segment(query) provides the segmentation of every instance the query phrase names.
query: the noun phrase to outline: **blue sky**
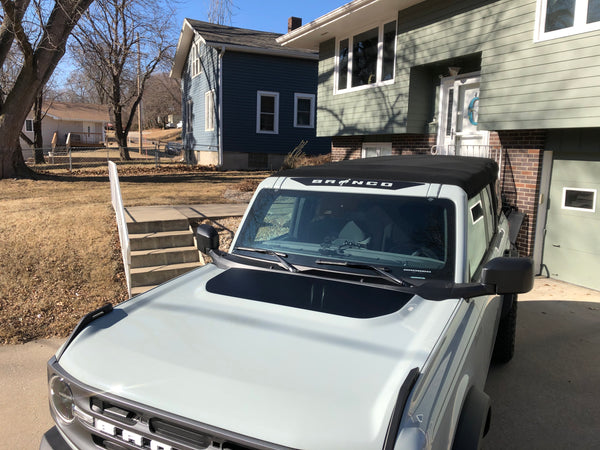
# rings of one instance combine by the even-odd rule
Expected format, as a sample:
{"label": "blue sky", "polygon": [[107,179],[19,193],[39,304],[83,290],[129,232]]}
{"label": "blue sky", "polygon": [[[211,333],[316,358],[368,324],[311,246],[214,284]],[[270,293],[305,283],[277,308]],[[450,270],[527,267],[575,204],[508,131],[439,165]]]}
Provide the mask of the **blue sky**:
{"label": "blue sky", "polygon": [[[234,0],[235,9],[231,25],[236,27],[281,33],[287,33],[287,22],[289,17],[293,16],[302,18],[305,24],[349,2],[351,0],[298,0],[294,1],[278,0]],[[208,0],[181,0],[179,8],[177,29],[180,29],[184,18],[200,20],[206,20],[209,2]]]}

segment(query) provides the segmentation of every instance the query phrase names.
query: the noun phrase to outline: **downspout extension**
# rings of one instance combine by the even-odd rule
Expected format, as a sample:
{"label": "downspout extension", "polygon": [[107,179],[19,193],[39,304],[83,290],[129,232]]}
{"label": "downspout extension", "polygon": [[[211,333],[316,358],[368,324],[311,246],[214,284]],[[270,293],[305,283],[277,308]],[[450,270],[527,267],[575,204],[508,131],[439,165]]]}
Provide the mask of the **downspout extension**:
{"label": "downspout extension", "polygon": [[218,167],[222,167],[223,163],[223,145],[222,141],[223,137],[223,116],[222,112],[223,106],[223,86],[222,88],[223,80],[223,57],[226,50],[224,45],[223,45],[219,54],[219,83],[218,122]]}

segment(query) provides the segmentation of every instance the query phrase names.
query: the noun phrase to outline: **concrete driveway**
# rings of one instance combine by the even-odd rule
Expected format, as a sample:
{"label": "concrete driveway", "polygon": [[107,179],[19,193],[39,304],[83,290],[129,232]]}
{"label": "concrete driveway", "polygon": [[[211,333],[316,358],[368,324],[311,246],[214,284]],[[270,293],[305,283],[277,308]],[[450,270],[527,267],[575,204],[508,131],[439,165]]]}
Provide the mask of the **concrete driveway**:
{"label": "concrete driveway", "polygon": [[[508,365],[491,367],[486,389],[493,402],[492,427],[484,443],[485,449],[600,449],[598,434],[600,419],[600,292],[588,290],[553,280],[538,277],[533,291],[520,297],[516,356]],[[53,424],[48,410],[45,363],[64,341],[55,339],[38,341],[16,346],[0,346],[0,385],[4,391],[0,397],[0,450],[38,449],[41,435]]]}

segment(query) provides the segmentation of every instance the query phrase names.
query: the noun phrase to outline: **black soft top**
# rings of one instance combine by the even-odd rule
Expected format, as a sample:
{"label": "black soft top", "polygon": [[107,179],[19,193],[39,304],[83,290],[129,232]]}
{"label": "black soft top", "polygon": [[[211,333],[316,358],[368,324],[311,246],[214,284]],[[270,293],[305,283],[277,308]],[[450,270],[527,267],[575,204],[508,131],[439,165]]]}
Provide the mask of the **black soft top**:
{"label": "black soft top", "polygon": [[317,166],[307,166],[278,172],[276,176],[307,178],[354,179],[380,181],[397,181],[431,183],[455,185],[461,187],[470,198],[482,190],[485,186],[494,184],[498,176],[498,165],[494,160],[486,158],[458,156],[424,155],[408,155],[404,156],[387,156],[343,161]]}

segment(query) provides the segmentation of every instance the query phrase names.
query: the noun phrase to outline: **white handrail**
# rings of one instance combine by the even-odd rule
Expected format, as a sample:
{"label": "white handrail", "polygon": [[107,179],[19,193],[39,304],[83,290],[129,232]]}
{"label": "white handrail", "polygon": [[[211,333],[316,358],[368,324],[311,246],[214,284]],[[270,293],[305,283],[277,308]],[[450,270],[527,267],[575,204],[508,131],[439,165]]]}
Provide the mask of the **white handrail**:
{"label": "white handrail", "polygon": [[131,258],[131,253],[127,225],[125,217],[125,212],[123,204],[116,163],[109,161],[108,162],[109,177],[111,190],[111,200],[116,216],[122,255],[127,284],[128,294],[131,298],[131,276],[130,272]]}

